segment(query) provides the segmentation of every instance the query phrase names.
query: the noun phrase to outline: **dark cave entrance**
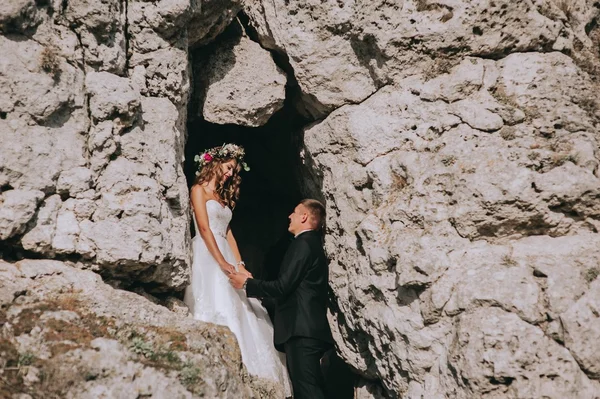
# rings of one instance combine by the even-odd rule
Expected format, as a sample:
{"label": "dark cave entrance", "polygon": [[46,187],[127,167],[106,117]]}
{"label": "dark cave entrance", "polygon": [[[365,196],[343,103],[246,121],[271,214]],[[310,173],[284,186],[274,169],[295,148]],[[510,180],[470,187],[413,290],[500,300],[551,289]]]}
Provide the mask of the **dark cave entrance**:
{"label": "dark cave entrance", "polygon": [[188,141],[186,147],[185,173],[190,188],[194,181],[196,166],[193,160],[194,156],[205,149],[227,143],[233,143],[243,146],[246,152],[246,161],[251,168],[250,172],[242,172],[242,181],[240,189],[240,198],[234,211],[231,226],[241,253],[249,269],[256,277],[269,279],[275,277],[278,269],[278,261],[287,247],[290,236],[287,230],[289,214],[302,197],[297,181],[298,155],[298,130],[301,122],[285,108],[276,113],[264,127],[250,128],[233,125],[219,125],[206,122],[202,118],[190,119],[188,123]]}
{"label": "dark cave entrance", "polygon": [[[286,103],[283,109],[274,115],[265,126],[258,128],[250,128],[233,125],[218,125],[206,122],[201,117],[188,120],[188,141],[186,147],[186,157],[185,170],[189,187],[193,184],[195,173],[194,155],[208,148],[230,142],[242,145],[246,151],[246,159],[251,169],[250,172],[243,172],[240,199],[233,213],[231,225],[241,253],[250,271],[258,278],[269,280],[277,278],[281,260],[291,240],[291,235],[287,230],[289,214],[303,197],[299,182],[301,128],[307,122]],[[354,387],[359,379],[333,350],[325,355],[322,364],[328,397],[332,399],[348,399],[353,397]],[[272,317],[272,304],[267,300],[264,304]]]}
{"label": "dark cave entrance", "polygon": [[[273,114],[265,125],[258,127],[246,127],[232,124],[224,125],[207,122],[201,114],[200,100],[198,92],[192,92],[188,107],[187,136],[184,168],[189,188],[194,183],[196,166],[193,160],[194,156],[206,149],[226,143],[234,143],[245,147],[246,161],[252,170],[241,174],[240,198],[233,212],[231,227],[237,241],[242,256],[248,268],[257,278],[272,279],[276,278],[281,260],[292,236],[287,232],[288,216],[299,201],[303,198],[299,182],[300,164],[300,151],[302,144],[302,129],[310,120],[300,114],[290,99],[295,98],[296,87],[293,75],[288,74],[284,104],[283,108]],[[197,61],[209,57],[221,41],[241,34],[239,24],[235,23],[210,44],[190,51],[193,65],[192,80],[196,91],[201,80],[203,71],[197,67]],[[277,54],[273,54],[276,63],[281,64]]]}
{"label": "dark cave entrance", "polygon": [[[303,128],[314,121],[300,99],[300,91],[290,66],[285,56],[272,52],[273,61],[287,74],[284,107],[272,115],[265,125],[253,128],[230,124],[222,125],[208,122],[201,116],[199,92],[192,92],[188,107],[187,134],[184,168],[189,188],[194,183],[196,166],[193,160],[195,155],[208,148],[231,142],[243,146],[246,153],[246,161],[251,168],[250,172],[242,172],[242,181],[240,189],[240,198],[233,212],[231,227],[235,236],[242,256],[249,270],[258,278],[271,280],[277,277],[282,259],[293,237],[288,231],[288,216],[301,199],[306,195],[305,189],[312,185],[306,183],[300,154],[303,144]],[[332,349],[321,362],[329,398],[342,399],[352,398],[357,377]],[[203,71],[196,67],[197,61],[209,56],[222,41],[241,34],[240,27],[253,41],[258,42],[255,32],[248,25],[247,17],[240,12],[238,22],[234,21],[225,31],[210,44],[190,51],[193,68],[192,75],[193,87],[198,91],[198,82]],[[263,302],[272,317],[272,301]]]}

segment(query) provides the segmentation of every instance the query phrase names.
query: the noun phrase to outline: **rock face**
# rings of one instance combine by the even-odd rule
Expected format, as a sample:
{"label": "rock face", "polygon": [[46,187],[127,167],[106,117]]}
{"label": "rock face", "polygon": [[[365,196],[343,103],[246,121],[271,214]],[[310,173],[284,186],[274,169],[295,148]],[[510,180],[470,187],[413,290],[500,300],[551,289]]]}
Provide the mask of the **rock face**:
{"label": "rock face", "polygon": [[[43,257],[68,257],[92,264],[108,276],[125,277],[152,284],[159,290],[180,289],[187,283],[189,256],[189,201],[182,166],[189,83],[188,44],[211,40],[230,22],[241,5],[235,2],[212,2],[201,13],[199,4],[187,2],[104,1],[100,3],[83,1],[13,2],[0,8],[0,46],[3,56],[0,62],[0,131],[3,137],[0,152],[0,241]],[[190,32],[180,29],[189,24]]]}
{"label": "rock face", "polygon": [[[341,356],[361,374],[358,398],[600,398],[600,168],[600,84],[600,7],[595,0],[507,0],[285,1],[157,1],[19,0],[0,4],[0,251],[24,257],[55,258],[71,262],[30,261],[0,265],[1,364],[11,386],[1,388],[11,395],[39,390],[74,397],[135,395],[244,397],[277,396],[276,388],[249,382],[239,368],[239,355],[225,330],[188,321],[179,302],[169,301],[170,312],[131,293],[111,290],[93,272],[163,291],[179,291],[189,280],[189,200],[182,167],[190,93],[202,98],[202,116],[213,123],[261,127],[283,104],[286,82],[299,89],[290,100],[313,122],[297,135],[303,139],[304,191],[325,200],[328,211],[326,247],[331,260],[332,324]],[[71,386],[55,384],[75,368],[87,369],[88,375]],[[210,56],[190,63],[190,47],[199,55],[207,43],[214,46]],[[217,37],[237,17],[244,26],[237,34]],[[195,378],[202,367],[210,370],[208,379]]]}
{"label": "rock face", "polygon": [[[381,380],[391,398],[600,397],[597,352],[598,299],[600,194],[599,153],[600,104],[596,98],[598,61],[597,7],[582,2],[572,5],[550,2],[446,2],[406,1],[393,13],[389,2],[368,6],[337,2],[347,13],[346,24],[333,31],[332,12],[317,13],[318,5],[288,4],[287,15],[301,15],[312,7],[313,20],[330,28],[323,44],[310,44],[323,49],[343,36],[350,43],[355,32],[372,51],[372,71],[387,84],[359,104],[342,106],[305,130],[305,164],[310,171],[305,188],[326,201],[328,210],[326,248],[332,260],[330,280],[335,297],[332,318],[337,342],[345,359],[368,378]],[[287,52],[288,33],[304,29],[293,24],[282,33],[269,15],[269,5],[263,3],[261,11],[273,33],[259,29],[264,41]],[[290,62],[304,91],[305,58],[296,66],[290,53]],[[320,56],[311,62],[333,62]],[[281,4],[277,15],[286,15]],[[377,15],[389,16],[374,23]],[[347,65],[345,56],[338,63]]]}
{"label": "rock face", "polygon": [[25,394],[42,395],[49,397],[88,398],[92,397],[133,398],[140,396],[174,398],[259,398],[282,397],[281,391],[266,382],[251,378],[241,366],[241,356],[233,334],[226,328],[196,321],[185,316],[180,316],[134,293],[116,290],[103,283],[98,275],[90,271],[80,270],[57,261],[23,261],[13,264],[0,261],[0,366],[2,373],[0,384],[0,396],[7,398]]}
{"label": "rock face", "polygon": [[284,106],[286,77],[282,70],[275,64],[269,52],[261,48],[259,44],[251,40],[244,34],[241,34],[217,42],[214,49],[206,58],[200,59],[194,67],[194,76],[198,76],[197,87],[201,101],[199,113],[206,121],[219,124],[233,124],[251,127],[263,126],[275,112]]}
{"label": "rock face", "polygon": [[52,260],[23,260],[16,263],[0,262],[0,398],[51,397],[85,398],[94,397],[263,398],[284,397],[280,386],[247,375],[235,338],[227,328],[194,321],[188,317],[185,305],[172,297],[163,306],[138,287],[137,294],[115,289],[102,282],[100,275],[123,285],[144,285],[157,291],[177,291],[187,285],[190,253],[188,190],[182,168],[191,77],[187,48],[212,41],[232,20],[241,7],[241,2],[117,1],[14,1],[0,6],[0,216],[0,256],[70,259],[68,263]]}
{"label": "rock face", "polygon": [[590,42],[590,37],[596,38],[594,19],[597,15],[597,8],[592,1],[571,2],[554,0],[529,1],[513,4],[508,1],[476,1],[448,0],[440,2],[429,0],[381,1],[349,1],[323,2],[316,0],[293,2],[285,0],[247,2],[245,9],[262,45],[286,54],[302,92],[304,104],[313,115],[320,118],[344,104],[359,103],[381,87],[405,77],[425,72],[436,75],[445,68],[448,58],[457,59],[470,55],[496,59],[513,52],[571,51],[573,47],[586,53],[597,52]]}
{"label": "rock face", "polygon": [[361,56],[362,49],[360,41],[352,40],[351,36],[345,37],[356,15],[354,9],[359,10],[364,7],[358,2],[326,2],[314,1],[290,2],[283,0],[246,2],[245,9],[263,47],[286,53],[302,93],[302,100],[309,113],[316,117],[323,117],[336,108],[349,103],[358,103],[376,91],[381,82],[373,75],[369,60]]}

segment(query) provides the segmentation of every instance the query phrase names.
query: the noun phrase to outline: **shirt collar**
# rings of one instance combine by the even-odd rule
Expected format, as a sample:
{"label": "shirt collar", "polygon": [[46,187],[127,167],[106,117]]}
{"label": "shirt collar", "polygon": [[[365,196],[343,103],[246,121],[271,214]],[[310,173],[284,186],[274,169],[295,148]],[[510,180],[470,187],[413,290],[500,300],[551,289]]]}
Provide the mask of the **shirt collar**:
{"label": "shirt collar", "polygon": [[304,230],[294,236],[294,238],[296,238],[302,234],[309,231],[313,231],[313,229],[307,229],[305,230]]}

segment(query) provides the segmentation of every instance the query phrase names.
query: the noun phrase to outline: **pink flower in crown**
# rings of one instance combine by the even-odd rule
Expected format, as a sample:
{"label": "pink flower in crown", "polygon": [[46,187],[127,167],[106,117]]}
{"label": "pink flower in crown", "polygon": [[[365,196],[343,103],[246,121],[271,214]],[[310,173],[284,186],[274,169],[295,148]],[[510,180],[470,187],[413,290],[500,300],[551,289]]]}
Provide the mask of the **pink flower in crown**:
{"label": "pink flower in crown", "polygon": [[207,162],[209,162],[213,160],[213,158],[210,154],[206,153],[204,154],[203,155],[203,159]]}

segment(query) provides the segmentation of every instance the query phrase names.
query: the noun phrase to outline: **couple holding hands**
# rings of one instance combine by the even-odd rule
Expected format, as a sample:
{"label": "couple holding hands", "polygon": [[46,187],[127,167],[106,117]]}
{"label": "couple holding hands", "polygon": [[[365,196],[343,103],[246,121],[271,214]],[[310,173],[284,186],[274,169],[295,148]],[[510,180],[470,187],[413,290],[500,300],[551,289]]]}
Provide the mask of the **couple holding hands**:
{"label": "couple holding hands", "polygon": [[[321,230],[325,217],[325,208],[319,201],[311,199],[302,200],[289,216],[289,230],[295,237],[284,257],[278,277],[272,281],[256,280],[246,269],[229,225],[234,207],[239,196],[240,175],[241,169],[250,170],[244,161],[244,149],[234,144],[226,144],[206,151],[195,158],[198,168],[196,180],[191,190],[194,223],[197,233],[192,242],[193,256],[190,285],[186,288],[185,301],[195,319],[227,326],[236,335],[242,354],[242,359],[250,374],[283,383],[286,395],[299,399],[325,399],[320,363],[322,355],[334,345],[327,319],[328,264],[322,245]],[[258,298],[274,298],[276,303],[273,324]]]}

